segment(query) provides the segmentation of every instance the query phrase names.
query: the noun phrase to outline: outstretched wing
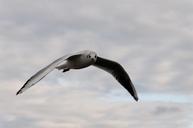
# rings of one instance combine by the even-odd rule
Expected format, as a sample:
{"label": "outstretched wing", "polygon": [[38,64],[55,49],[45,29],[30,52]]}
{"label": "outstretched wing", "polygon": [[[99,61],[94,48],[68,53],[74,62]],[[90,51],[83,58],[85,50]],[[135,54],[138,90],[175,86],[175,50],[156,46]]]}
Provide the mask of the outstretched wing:
{"label": "outstretched wing", "polygon": [[120,84],[131,94],[136,101],[138,101],[138,97],[136,91],[132,82],[129,77],[129,76],[122,66],[119,63],[109,60],[99,57],[97,57],[97,59],[95,63],[93,65],[99,68],[104,70],[113,75]]}
{"label": "outstretched wing", "polygon": [[16,94],[17,95],[22,93],[29,88],[38,82],[46,76],[47,74],[53,70],[60,64],[67,59],[71,57],[73,57],[81,54],[74,54],[72,55],[67,55],[60,58],[56,60],[44,68],[39,71],[35,74],[28,80],[27,81],[22,87]]}

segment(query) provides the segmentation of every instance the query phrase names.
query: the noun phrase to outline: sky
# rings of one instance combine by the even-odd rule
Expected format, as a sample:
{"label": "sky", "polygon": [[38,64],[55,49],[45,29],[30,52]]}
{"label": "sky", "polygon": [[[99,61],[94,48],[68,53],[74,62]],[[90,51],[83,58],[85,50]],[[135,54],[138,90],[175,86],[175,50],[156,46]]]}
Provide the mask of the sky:
{"label": "sky", "polygon": [[[141,128],[193,128],[193,84],[193,65],[193,1],[191,0],[93,0],[40,0],[36,1],[32,0],[0,0],[0,98],[0,128],[13,128],[17,127],[22,128],[93,128],[126,128],[130,127]],[[34,86],[21,95],[17,96],[15,94],[30,77],[39,70],[58,58],[66,54],[89,49],[95,51],[98,55],[118,62],[123,66],[130,76],[134,84],[139,96],[139,101],[135,102],[127,91],[109,74],[92,66],[78,71],[74,70],[64,73],[55,70]]]}

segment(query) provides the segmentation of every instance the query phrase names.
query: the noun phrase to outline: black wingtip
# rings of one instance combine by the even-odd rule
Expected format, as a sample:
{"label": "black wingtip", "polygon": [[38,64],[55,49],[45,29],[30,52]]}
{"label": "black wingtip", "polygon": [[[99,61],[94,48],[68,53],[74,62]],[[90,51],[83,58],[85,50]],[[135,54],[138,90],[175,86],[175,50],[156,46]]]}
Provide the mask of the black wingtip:
{"label": "black wingtip", "polygon": [[16,96],[20,94],[21,92],[21,90],[19,90],[16,94]]}
{"label": "black wingtip", "polygon": [[18,91],[16,94],[16,97],[19,93]]}
{"label": "black wingtip", "polygon": [[137,103],[139,99],[137,98],[139,97],[134,97],[134,98]]}

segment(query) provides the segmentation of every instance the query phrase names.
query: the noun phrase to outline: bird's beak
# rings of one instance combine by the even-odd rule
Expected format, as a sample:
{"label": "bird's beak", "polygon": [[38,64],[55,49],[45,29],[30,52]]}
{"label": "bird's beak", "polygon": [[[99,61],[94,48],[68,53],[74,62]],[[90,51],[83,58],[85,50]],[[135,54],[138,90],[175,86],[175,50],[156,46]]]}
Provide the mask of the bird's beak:
{"label": "bird's beak", "polygon": [[93,63],[95,60],[93,57],[92,59]]}

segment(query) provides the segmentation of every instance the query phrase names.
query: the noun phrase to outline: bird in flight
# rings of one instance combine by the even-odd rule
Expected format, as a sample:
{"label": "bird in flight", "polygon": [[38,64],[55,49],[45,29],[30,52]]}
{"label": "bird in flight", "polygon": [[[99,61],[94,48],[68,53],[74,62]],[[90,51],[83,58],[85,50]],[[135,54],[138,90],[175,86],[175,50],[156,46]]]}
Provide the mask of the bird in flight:
{"label": "bird in flight", "polygon": [[22,87],[16,94],[17,95],[22,93],[29,88],[34,85],[42,79],[49,73],[55,69],[61,70],[64,72],[66,72],[72,69],[80,69],[85,68],[92,65],[93,66],[97,67],[109,73],[126,89],[132,96],[136,101],[138,101],[138,97],[134,86],[129,76],[122,66],[118,63],[114,61],[110,60],[97,56],[97,54],[95,52],[87,50],[86,50],[72,54],[69,54],[62,57],[56,60],[44,68],[39,71],[35,74],[29,79],[27,81]]}

